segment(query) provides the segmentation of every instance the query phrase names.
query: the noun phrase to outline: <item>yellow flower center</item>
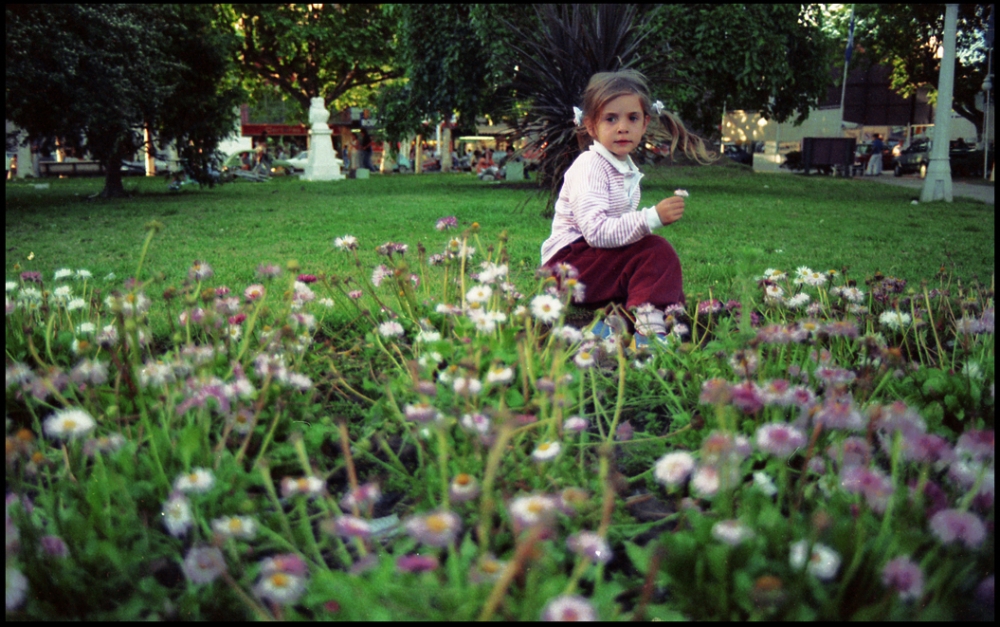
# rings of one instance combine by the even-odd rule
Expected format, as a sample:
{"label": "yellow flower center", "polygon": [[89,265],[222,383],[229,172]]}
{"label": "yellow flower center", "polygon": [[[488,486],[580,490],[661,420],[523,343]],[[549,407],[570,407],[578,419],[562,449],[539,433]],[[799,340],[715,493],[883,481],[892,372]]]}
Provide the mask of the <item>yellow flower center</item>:
{"label": "yellow flower center", "polygon": [[198,477],[197,473],[193,472],[189,474],[188,478],[190,482],[194,483],[198,482],[199,477]]}
{"label": "yellow flower center", "polygon": [[455,477],[455,483],[461,486],[465,486],[471,483],[472,477],[466,473],[462,473]]}
{"label": "yellow flower center", "polygon": [[273,586],[277,588],[283,588],[287,587],[290,583],[290,578],[286,574],[282,573],[276,573],[270,576],[270,580]]}
{"label": "yellow flower center", "polygon": [[446,532],[449,528],[448,523],[444,516],[438,515],[430,515],[426,520],[426,525],[429,530],[434,533],[441,533]]}
{"label": "yellow flower center", "polygon": [[549,443],[543,443],[538,447],[539,451],[544,452],[548,450],[551,446],[551,444]]}
{"label": "yellow flower center", "polygon": [[304,491],[308,490],[309,484],[308,480],[305,478],[301,478],[296,481],[297,489]]}
{"label": "yellow flower center", "polygon": [[484,573],[491,574],[497,573],[500,569],[500,564],[496,561],[491,560],[483,563],[481,569]]}
{"label": "yellow flower center", "polygon": [[76,422],[72,419],[68,419],[64,421],[64,428],[68,430],[72,430],[76,428],[77,426]]}
{"label": "yellow flower center", "polygon": [[228,525],[231,532],[236,533],[242,530],[242,522],[237,518],[230,518]]}
{"label": "yellow flower center", "polygon": [[537,500],[533,500],[528,503],[527,508],[528,511],[533,514],[539,514],[546,510],[544,504]]}

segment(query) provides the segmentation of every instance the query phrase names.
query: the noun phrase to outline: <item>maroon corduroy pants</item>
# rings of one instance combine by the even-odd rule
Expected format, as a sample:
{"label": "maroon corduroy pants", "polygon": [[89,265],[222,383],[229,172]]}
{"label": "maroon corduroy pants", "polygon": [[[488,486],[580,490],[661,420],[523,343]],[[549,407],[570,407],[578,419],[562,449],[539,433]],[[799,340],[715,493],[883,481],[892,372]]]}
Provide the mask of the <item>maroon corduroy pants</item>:
{"label": "maroon corduroy pants", "polygon": [[632,244],[616,248],[594,248],[581,239],[559,250],[546,265],[552,267],[559,263],[568,263],[578,271],[578,280],[585,285],[584,300],[579,305],[591,308],[598,308],[612,303],[623,304],[629,309],[648,303],[662,309],[668,305],[684,302],[681,267],[679,259],[672,245],[659,235],[651,234]]}

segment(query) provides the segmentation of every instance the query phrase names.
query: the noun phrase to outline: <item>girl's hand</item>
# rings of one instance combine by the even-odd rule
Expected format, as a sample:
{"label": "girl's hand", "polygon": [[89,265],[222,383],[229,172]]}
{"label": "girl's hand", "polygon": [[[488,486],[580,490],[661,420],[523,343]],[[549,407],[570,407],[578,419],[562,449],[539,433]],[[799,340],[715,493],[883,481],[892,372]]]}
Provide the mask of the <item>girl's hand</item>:
{"label": "girl's hand", "polygon": [[658,203],[655,208],[662,223],[667,225],[677,221],[683,216],[684,210],[684,198],[680,196],[675,196],[666,198]]}

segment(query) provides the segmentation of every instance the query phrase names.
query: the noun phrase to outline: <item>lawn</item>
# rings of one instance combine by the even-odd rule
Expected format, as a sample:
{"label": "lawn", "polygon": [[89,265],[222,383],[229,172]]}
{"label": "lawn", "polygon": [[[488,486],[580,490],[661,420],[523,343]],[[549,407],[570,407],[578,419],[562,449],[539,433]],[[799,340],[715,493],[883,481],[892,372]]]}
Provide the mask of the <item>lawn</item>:
{"label": "lawn", "polygon": [[[6,246],[6,617],[15,620],[472,620],[992,620],[994,601],[995,382],[993,208],[972,202],[918,205],[906,189],[821,177],[754,174],[737,166],[651,169],[643,183],[648,204],[683,187],[690,194],[684,219],[664,230],[684,263],[688,304],[665,310],[668,334],[641,349],[626,332],[596,336],[570,324],[573,277],[536,275],[540,243],[550,232],[542,196],[527,187],[485,183],[464,175],[393,176],[312,184],[286,179],[168,193],[163,179],[134,179],[129,200],[94,200],[95,179],[8,183]],[[375,249],[388,242],[408,245],[403,263]],[[436,231],[437,220],[450,215],[458,228]]]}
{"label": "lawn", "polygon": [[[332,239],[349,233],[359,238],[363,261],[375,261],[375,247],[388,241],[427,246],[429,255],[439,251],[443,239],[433,228],[437,219],[454,214],[462,227],[478,221],[485,245],[507,230],[514,282],[524,289],[532,285],[541,242],[548,236],[551,221],[541,216],[547,198],[533,189],[481,182],[469,175],[377,176],[368,179],[303,184],[292,177],[259,184],[241,182],[210,190],[185,188],[181,193],[169,193],[162,179],[129,179],[126,184],[136,192],[131,199],[112,201],[89,198],[102,184],[94,179],[50,181],[50,189],[36,190],[31,183],[10,183],[6,190],[6,271],[12,278],[14,263],[49,277],[58,267],[85,267],[99,278],[111,272],[122,278],[131,274],[150,219],[165,224],[150,249],[147,268],[164,273],[167,283],[180,282],[194,259],[210,263],[222,283],[249,283],[258,264],[297,260],[305,272],[342,272],[350,268],[349,259],[332,253]],[[911,190],[827,177],[753,173],[740,167],[653,168],[643,181],[643,200],[650,204],[682,187],[691,193],[683,220],[660,231],[676,247],[684,267],[686,290],[692,297],[727,291],[742,262],[757,275],[769,267],[791,270],[800,265],[844,271],[860,282],[877,271],[914,282],[933,278],[942,266],[960,280],[989,282],[994,270],[994,212],[991,206],[971,201],[914,205]]]}

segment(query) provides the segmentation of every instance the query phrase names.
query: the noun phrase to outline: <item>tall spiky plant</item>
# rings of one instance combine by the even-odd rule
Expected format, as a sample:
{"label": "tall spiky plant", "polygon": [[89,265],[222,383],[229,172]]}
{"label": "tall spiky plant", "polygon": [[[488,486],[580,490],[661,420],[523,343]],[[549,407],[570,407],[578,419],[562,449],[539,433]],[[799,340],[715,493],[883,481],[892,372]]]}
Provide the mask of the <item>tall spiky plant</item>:
{"label": "tall spiky plant", "polygon": [[573,106],[581,106],[583,90],[594,73],[631,68],[642,69],[643,57],[639,54],[640,44],[650,31],[636,20],[637,10],[636,5],[566,5],[542,4],[535,7],[539,25],[535,32],[526,32],[505,20],[505,26],[517,34],[518,45],[512,45],[518,54],[519,70],[514,80],[515,98],[527,100],[529,104],[526,119],[520,124],[519,133],[529,140],[528,149],[541,153],[539,164],[539,181],[542,188],[549,190],[550,200],[545,211],[549,217],[553,212],[553,203],[566,171],[580,152],[573,120]]}

